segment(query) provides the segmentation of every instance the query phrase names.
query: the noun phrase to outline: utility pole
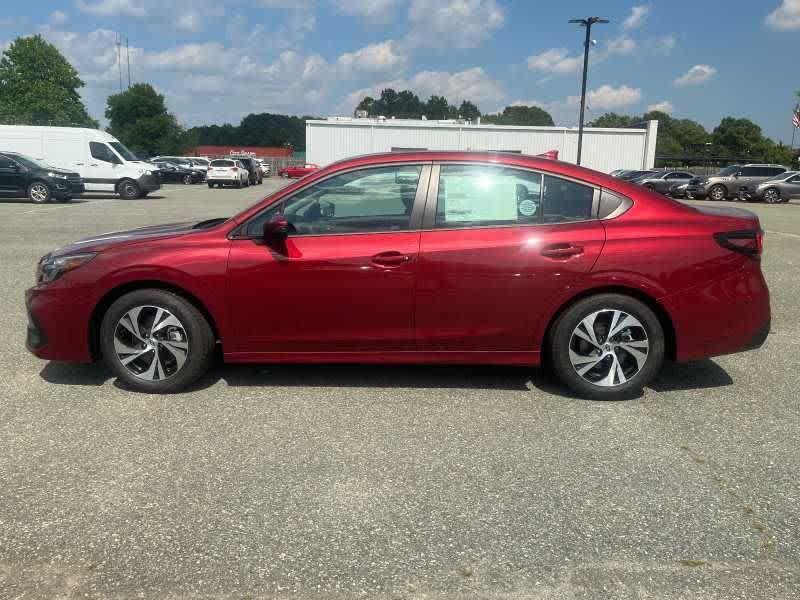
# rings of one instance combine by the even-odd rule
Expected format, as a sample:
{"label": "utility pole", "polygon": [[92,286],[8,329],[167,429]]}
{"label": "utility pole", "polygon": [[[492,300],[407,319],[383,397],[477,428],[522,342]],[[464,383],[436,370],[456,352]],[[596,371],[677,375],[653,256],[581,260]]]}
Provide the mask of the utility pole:
{"label": "utility pole", "polygon": [[126,48],[127,68],[128,82],[127,89],[130,89],[131,85],[131,77],[130,60],[129,43],[129,39],[126,35]]}
{"label": "utility pole", "polygon": [[577,155],[577,164],[581,165],[581,160],[583,136],[585,109],[588,68],[589,51],[591,43],[591,28],[593,24],[604,24],[609,23],[609,20],[594,16],[584,19],[572,19],[568,22],[578,24],[586,29],[584,53],[581,99],[580,109],[578,142]]}
{"label": "utility pole", "polygon": [[122,90],[122,72],[121,49],[121,36],[118,32],[116,35],[116,41],[117,57],[119,76],[119,87],[120,93]]}

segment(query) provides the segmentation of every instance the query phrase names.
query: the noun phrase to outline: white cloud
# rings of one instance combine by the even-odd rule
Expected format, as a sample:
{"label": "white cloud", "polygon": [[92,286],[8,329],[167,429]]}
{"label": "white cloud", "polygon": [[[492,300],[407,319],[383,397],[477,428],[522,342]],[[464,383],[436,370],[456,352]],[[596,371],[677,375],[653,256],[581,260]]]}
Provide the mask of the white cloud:
{"label": "white cloud", "polygon": [[636,41],[624,35],[609,40],[604,51],[605,56],[618,55],[631,55],[637,49],[637,45]]}
{"label": "white cloud", "polygon": [[624,21],[622,25],[623,30],[627,31],[638,28],[643,24],[651,9],[650,5],[638,5],[631,8],[631,13]]}
{"label": "white cloud", "polygon": [[800,0],[782,0],[779,6],[765,18],[765,23],[771,28],[778,31],[788,31],[800,29]]}
{"label": "white cloud", "polygon": [[488,104],[494,105],[505,97],[505,93],[497,82],[490,78],[480,66],[458,72],[428,71],[419,72],[410,78],[383,82],[357,90],[348,94],[339,107],[339,112],[350,113],[364,96],[378,97],[382,89],[392,88],[398,91],[408,89],[414,91],[424,102],[432,95],[438,95],[446,97],[450,103],[459,103],[466,98],[480,106]]}
{"label": "white cloud", "polygon": [[381,23],[385,23],[390,21],[396,6],[400,0],[334,0],[334,4],[342,13],[366,19],[373,22]]}
{"label": "white cloud", "polygon": [[646,44],[653,53],[661,55],[668,55],[675,47],[677,43],[677,39],[675,35],[671,34],[650,39]]}
{"label": "white cloud", "polygon": [[646,111],[646,112],[657,111],[662,112],[668,114],[672,114],[674,111],[674,105],[669,100],[665,100],[660,102],[648,105]]}
{"label": "white cloud", "polygon": [[684,74],[676,79],[673,82],[676,87],[683,87],[702,84],[713,78],[717,72],[716,68],[708,65],[700,64],[692,67]]}
{"label": "white cloud", "polygon": [[476,47],[485,41],[505,23],[505,13],[495,0],[412,0],[408,15],[412,27],[408,39],[409,45],[420,46],[466,48]]}
{"label": "white cloud", "polygon": [[[635,104],[641,100],[641,89],[623,85],[616,88],[607,84],[595,89],[587,92],[587,104],[593,110],[605,110],[618,108]],[[568,105],[577,106],[580,104],[580,96],[568,96],[567,101]]]}
{"label": "white cloud", "polygon": [[189,32],[198,32],[204,28],[208,19],[214,17],[218,18],[225,15],[224,3],[212,0],[96,0],[92,2],[85,0],[76,0],[76,7],[81,11],[97,17],[105,17],[109,18],[128,17],[144,20],[158,25]]}
{"label": "white cloud", "polygon": [[86,12],[94,16],[105,17],[127,16],[132,17],[146,17],[148,13],[143,3],[139,0],[100,0],[93,3],[82,0],[77,0],[76,5],[79,10]]}
{"label": "white cloud", "polygon": [[49,17],[49,21],[52,25],[56,26],[60,26],[67,22],[68,17],[65,12],[60,10],[56,10],[51,13]]}
{"label": "white cloud", "polygon": [[569,51],[565,48],[551,48],[539,54],[527,57],[527,65],[530,70],[550,73],[565,74],[579,71],[582,66],[583,57],[579,55],[569,56]]}
{"label": "white cloud", "polygon": [[224,70],[232,65],[238,57],[238,52],[227,48],[217,41],[198,44],[189,44],[154,53],[147,53],[144,58],[146,66],[156,69],[163,69],[181,71],[219,71]]}
{"label": "white cloud", "polygon": [[395,71],[402,69],[406,66],[408,57],[392,39],[369,45],[356,51],[342,54],[337,60],[340,76],[349,77],[357,73],[383,73]]}

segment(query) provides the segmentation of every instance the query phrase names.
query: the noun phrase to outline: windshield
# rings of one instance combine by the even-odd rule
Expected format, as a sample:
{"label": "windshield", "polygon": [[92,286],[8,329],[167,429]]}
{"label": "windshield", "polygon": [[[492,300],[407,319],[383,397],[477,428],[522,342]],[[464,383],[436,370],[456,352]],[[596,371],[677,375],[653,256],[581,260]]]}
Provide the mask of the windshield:
{"label": "windshield", "polygon": [[209,161],[206,160],[201,158],[193,158],[191,159],[194,163],[202,165],[207,166],[209,165]]}
{"label": "windshield", "polygon": [[774,176],[769,179],[768,181],[781,181],[791,177],[797,174],[797,171],[787,171],[780,174]]}
{"label": "windshield", "polygon": [[25,155],[8,153],[7,155],[23,165],[28,168],[35,169],[41,168],[42,169],[52,169],[52,167],[43,161],[36,159],[30,157]]}
{"label": "windshield", "polygon": [[728,167],[724,168],[717,173],[718,176],[730,176],[736,174],[740,170],[740,166],[736,165],[733,165]]}
{"label": "windshield", "polygon": [[137,161],[140,159],[120,142],[109,142],[110,146],[126,161]]}

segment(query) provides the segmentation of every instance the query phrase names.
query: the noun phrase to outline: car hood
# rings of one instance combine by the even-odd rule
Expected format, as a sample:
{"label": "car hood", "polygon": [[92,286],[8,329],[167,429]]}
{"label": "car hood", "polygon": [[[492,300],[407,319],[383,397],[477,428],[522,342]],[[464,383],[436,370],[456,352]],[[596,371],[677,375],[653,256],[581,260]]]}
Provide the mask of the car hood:
{"label": "car hood", "polygon": [[79,173],[60,168],[52,168],[42,169],[42,171],[46,171],[50,173],[54,173],[58,175],[69,176],[77,178],[81,176]]}
{"label": "car hood", "polygon": [[144,240],[150,240],[181,236],[194,231],[199,231],[195,228],[196,222],[186,222],[147,227],[131,230],[105,233],[82,240],[77,241],[51,252],[52,256],[58,256],[88,252],[99,252],[114,246],[119,246]]}

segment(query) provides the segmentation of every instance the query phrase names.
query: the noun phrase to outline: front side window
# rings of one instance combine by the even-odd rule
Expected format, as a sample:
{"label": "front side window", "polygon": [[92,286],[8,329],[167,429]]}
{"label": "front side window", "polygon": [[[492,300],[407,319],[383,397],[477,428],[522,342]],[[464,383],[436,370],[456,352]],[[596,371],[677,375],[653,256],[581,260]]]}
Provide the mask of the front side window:
{"label": "front side window", "polygon": [[104,143],[90,142],[90,151],[93,158],[106,162],[113,163],[119,163],[120,161],[108,146]]}
{"label": "front side window", "polygon": [[290,223],[292,236],[330,234],[405,231],[411,228],[411,216],[422,166],[414,165],[399,165],[388,167],[371,168],[342,173],[312,185],[270,207],[248,223],[246,232],[248,237],[259,237],[263,231],[264,224],[277,214],[283,214]]}
{"label": "front side window", "polygon": [[119,142],[110,142],[110,144],[118,154],[126,160],[131,161],[139,161],[138,157],[125,146]]}

